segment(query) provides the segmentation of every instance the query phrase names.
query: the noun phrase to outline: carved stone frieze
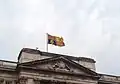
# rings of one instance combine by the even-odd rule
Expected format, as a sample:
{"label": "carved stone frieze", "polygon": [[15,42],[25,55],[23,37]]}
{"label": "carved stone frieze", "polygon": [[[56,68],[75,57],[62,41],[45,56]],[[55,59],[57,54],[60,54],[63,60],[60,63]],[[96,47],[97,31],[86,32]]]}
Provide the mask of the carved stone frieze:
{"label": "carved stone frieze", "polygon": [[53,62],[50,66],[48,66],[49,69],[59,71],[71,71],[70,67],[62,61],[57,61]]}
{"label": "carved stone frieze", "polygon": [[26,84],[27,80],[27,78],[25,77],[20,77],[18,81],[19,84]]}

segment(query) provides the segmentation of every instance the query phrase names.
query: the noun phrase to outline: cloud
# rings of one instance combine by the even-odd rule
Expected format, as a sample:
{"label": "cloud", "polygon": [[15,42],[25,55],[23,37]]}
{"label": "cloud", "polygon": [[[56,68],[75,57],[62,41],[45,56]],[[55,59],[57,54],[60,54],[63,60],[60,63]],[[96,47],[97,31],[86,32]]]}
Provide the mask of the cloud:
{"label": "cloud", "polygon": [[39,47],[39,49],[43,51],[47,49],[45,49],[46,41],[46,35],[45,35],[47,32],[51,34],[56,35],[63,36],[65,40],[66,46],[62,48],[60,48],[49,45],[49,51],[52,52],[71,55],[78,56],[85,56],[94,58],[97,62],[97,68],[98,72],[100,72],[118,74],[120,69],[117,65],[119,61],[119,54],[120,41],[119,37],[120,37],[119,31],[120,33],[119,24],[120,12],[119,8],[120,8],[118,0],[64,0],[22,0],[18,1],[14,0],[11,1],[7,0],[8,1],[1,0],[0,3],[0,30],[1,28],[0,35],[0,39],[1,45],[0,43],[1,49],[0,47],[1,53],[1,59],[16,60],[17,62],[17,57],[19,52],[21,48],[26,47],[34,48]]}

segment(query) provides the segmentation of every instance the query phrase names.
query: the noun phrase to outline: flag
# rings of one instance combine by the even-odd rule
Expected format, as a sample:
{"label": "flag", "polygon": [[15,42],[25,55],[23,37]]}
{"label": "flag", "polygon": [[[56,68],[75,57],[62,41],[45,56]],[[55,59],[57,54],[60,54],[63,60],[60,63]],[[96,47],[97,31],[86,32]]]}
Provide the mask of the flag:
{"label": "flag", "polygon": [[51,36],[53,35],[48,34],[48,44],[51,44],[57,46],[61,46],[59,47],[65,46],[64,39],[61,37],[55,36]]}

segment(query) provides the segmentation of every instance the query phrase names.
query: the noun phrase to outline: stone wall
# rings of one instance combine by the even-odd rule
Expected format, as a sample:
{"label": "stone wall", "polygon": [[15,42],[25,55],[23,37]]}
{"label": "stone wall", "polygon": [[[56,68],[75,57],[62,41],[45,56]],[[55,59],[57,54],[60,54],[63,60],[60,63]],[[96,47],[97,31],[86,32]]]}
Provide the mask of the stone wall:
{"label": "stone wall", "polygon": [[34,80],[38,80],[38,81],[42,80],[49,81],[53,81],[64,82],[69,83],[84,84],[96,84],[99,82],[97,80],[93,80],[88,78],[89,79],[85,78],[83,80],[83,77],[71,76],[73,75],[69,76],[71,75],[60,74],[54,73],[50,73],[46,72],[48,73],[44,72],[45,73],[41,72],[29,71],[24,71],[20,72],[20,75],[18,76],[24,77],[30,79],[28,80],[29,84],[32,84]]}
{"label": "stone wall", "polygon": [[[31,61],[40,60],[48,58],[50,58],[50,56],[46,56],[38,54],[33,54],[24,52],[23,51],[19,60],[19,63],[22,63]],[[90,62],[86,61],[78,60],[80,61],[72,60],[73,61],[80,64],[81,65],[94,71],[96,70],[95,65],[95,63]],[[52,55],[51,57],[53,57]]]}
{"label": "stone wall", "polygon": [[17,74],[13,72],[0,71],[0,84],[16,84],[17,80]]}
{"label": "stone wall", "polygon": [[115,76],[109,75],[101,74],[101,78],[98,80],[102,83],[107,83],[116,84],[120,84],[120,77],[119,76]]}
{"label": "stone wall", "polygon": [[91,70],[96,71],[95,63],[87,62],[83,61],[79,61],[79,64]]}
{"label": "stone wall", "polygon": [[31,61],[40,60],[41,55],[39,54],[34,54],[30,53],[22,52],[19,60],[19,63],[22,63]]}

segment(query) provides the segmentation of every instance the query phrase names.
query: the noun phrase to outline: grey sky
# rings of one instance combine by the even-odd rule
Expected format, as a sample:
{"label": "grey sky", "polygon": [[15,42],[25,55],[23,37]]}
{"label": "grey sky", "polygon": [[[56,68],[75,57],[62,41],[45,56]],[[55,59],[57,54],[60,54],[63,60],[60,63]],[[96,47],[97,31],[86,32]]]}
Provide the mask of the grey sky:
{"label": "grey sky", "polygon": [[98,72],[102,72],[104,73],[120,75],[119,73],[120,69],[119,63],[120,55],[120,23],[119,25],[120,19],[120,1],[118,0],[0,0],[0,52],[0,59],[12,60],[17,61],[17,57],[20,50],[24,47],[34,48],[39,47],[39,50],[45,51],[46,49],[45,44],[46,46],[46,33],[49,33],[53,35],[63,36],[65,40],[66,46],[61,48],[49,45],[49,52],[53,52],[58,53],[71,55],[76,56],[82,56],[94,58],[97,62],[96,64],[97,70]]}

